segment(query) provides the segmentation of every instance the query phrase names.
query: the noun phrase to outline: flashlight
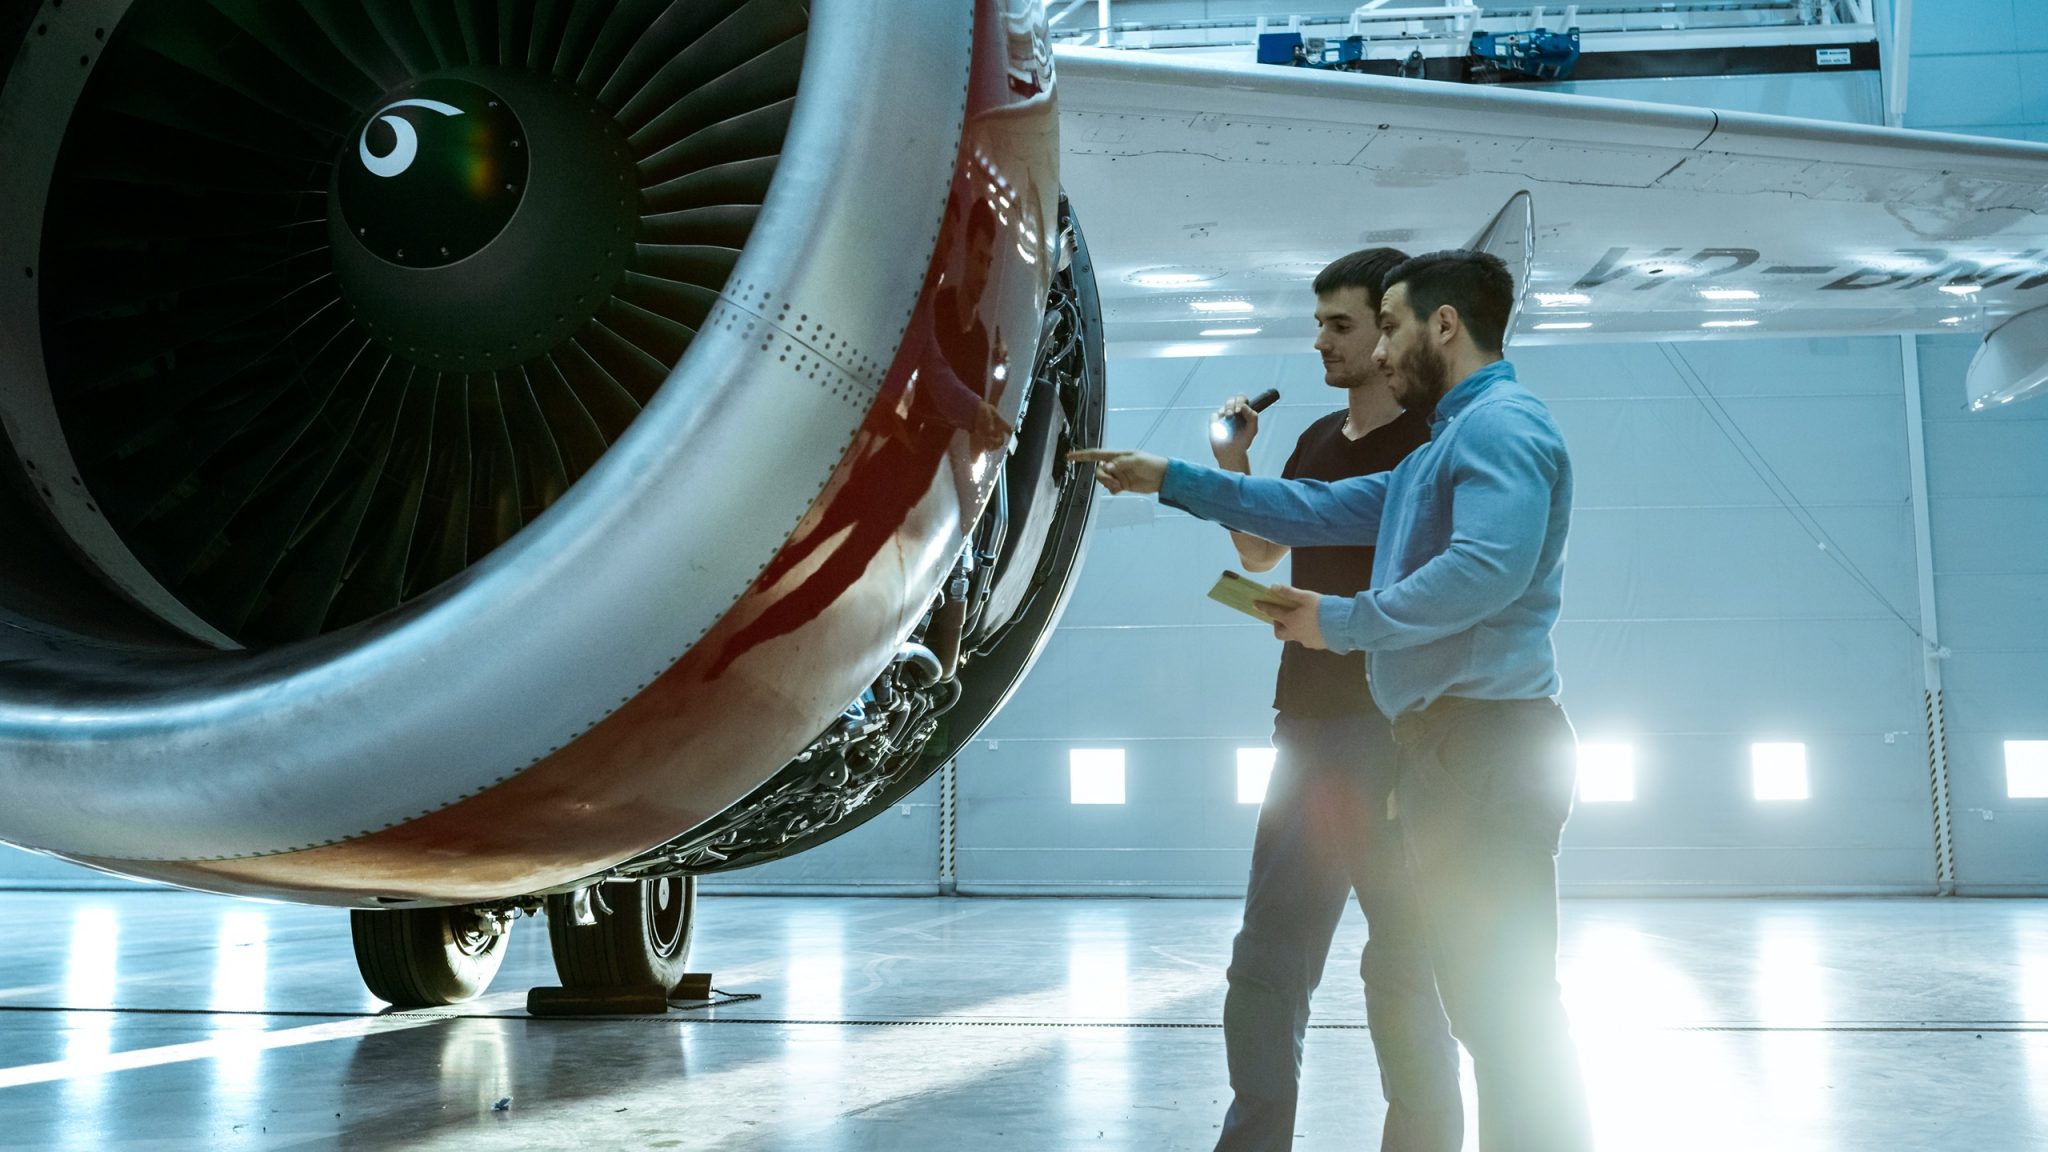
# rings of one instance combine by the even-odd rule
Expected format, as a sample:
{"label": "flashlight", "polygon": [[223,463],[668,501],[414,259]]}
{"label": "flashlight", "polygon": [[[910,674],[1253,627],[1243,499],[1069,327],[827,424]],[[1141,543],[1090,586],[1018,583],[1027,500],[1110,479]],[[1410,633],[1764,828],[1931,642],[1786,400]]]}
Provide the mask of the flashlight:
{"label": "flashlight", "polygon": [[[1212,422],[1211,433],[1213,439],[1219,442],[1230,440],[1242,426],[1243,420],[1241,414],[1233,413],[1227,416],[1220,417]],[[1268,388],[1248,401],[1248,405],[1253,412],[1262,412],[1278,400],[1281,394],[1274,388]]]}

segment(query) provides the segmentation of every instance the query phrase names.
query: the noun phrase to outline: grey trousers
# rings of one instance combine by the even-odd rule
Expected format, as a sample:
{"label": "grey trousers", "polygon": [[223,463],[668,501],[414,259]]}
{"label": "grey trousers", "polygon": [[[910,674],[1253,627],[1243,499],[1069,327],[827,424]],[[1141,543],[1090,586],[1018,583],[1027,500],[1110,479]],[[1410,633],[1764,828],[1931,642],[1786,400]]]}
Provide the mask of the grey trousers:
{"label": "grey trousers", "polygon": [[1260,814],[1242,927],[1234,942],[1224,1014],[1224,1033],[1233,1097],[1217,1147],[1220,1152],[1266,1152],[1293,1148],[1298,1082],[1311,994],[1319,982],[1347,895],[1355,890],[1371,934],[1360,964],[1369,1021],[1388,1110],[1382,1133],[1382,1152],[1458,1152],[1464,1134],[1456,1048],[1432,979],[1427,944],[1399,831],[1386,815],[1398,758],[1387,721],[1376,715],[1328,718],[1278,717],[1274,739],[1278,755]]}
{"label": "grey trousers", "polygon": [[1550,700],[1481,701],[1446,698],[1422,713],[1402,716],[1394,726],[1401,766],[1395,802],[1416,877],[1436,979],[1454,1033],[1472,1056],[1477,1080],[1480,1141],[1482,1152],[1584,1152],[1592,1146],[1581,1071],[1555,977],[1558,930],[1555,855],[1575,797],[1576,739],[1565,713]]}

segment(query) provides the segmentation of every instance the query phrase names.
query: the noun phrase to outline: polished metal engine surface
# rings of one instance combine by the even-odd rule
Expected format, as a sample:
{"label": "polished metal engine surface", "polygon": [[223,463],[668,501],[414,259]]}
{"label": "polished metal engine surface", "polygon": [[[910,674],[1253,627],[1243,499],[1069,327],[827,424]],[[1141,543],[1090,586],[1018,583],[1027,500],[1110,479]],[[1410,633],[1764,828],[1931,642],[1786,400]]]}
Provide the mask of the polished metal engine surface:
{"label": "polished metal engine surface", "polygon": [[[944,209],[957,192],[978,14],[972,6],[930,3],[917,19],[879,24],[858,4],[825,0],[811,7],[801,86],[771,191],[724,293],[665,385],[606,455],[545,513],[487,558],[428,594],[359,626],[266,650],[212,653],[188,643],[137,641],[140,627],[40,612],[36,596],[14,596],[0,648],[0,838],[120,870],[227,890],[351,904],[385,891],[400,899],[473,899],[539,889],[661,841],[734,802],[797,751],[877,673],[930,589],[905,586],[858,620],[855,606],[811,629],[812,661],[724,665],[725,751],[745,746],[744,761],[680,764],[668,718],[705,706],[659,684],[739,604],[832,484],[874,413],[930,277]],[[46,388],[32,342],[34,294],[16,291],[0,302],[8,327],[0,353],[9,433],[21,458],[63,436],[35,410]],[[161,620],[218,644],[161,597],[120,579],[119,539],[99,539],[68,516],[81,497],[42,500],[95,566]],[[23,49],[0,100],[10,158],[30,107],[42,107],[58,57],[32,44]],[[935,498],[914,526],[930,556],[898,568],[936,581],[961,532],[960,514],[934,515]],[[504,828],[507,808],[474,807],[457,833],[424,822],[527,777],[513,812],[536,811],[528,842]],[[50,15],[59,39],[118,32],[124,4],[79,0]],[[1028,136],[1031,194],[1048,203],[1057,192],[1048,92]],[[30,192],[14,177],[4,256],[34,266],[35,221],[11,212]],[[314,853],[409,826],[420,832],[359,859]],[[1035,321],[1045,285],[1005,293],[998,306]],[[640,827],[619,815],[658,787],[668,802]],[[979,15],[1000,51],[1003,28],[986,3]],[[296,855],[310,858],[303,868],[262,866]],[[1031,341],[1019,335],[1012,346],[1027,366]],[[567,782],[598,779],[595,799]]]}

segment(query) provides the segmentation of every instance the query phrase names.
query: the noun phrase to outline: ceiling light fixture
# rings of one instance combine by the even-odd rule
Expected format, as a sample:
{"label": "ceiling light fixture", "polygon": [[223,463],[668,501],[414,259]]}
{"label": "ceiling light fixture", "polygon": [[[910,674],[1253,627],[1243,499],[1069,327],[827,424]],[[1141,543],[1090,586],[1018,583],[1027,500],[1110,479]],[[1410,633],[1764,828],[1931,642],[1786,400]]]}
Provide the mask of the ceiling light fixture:
{"label": "ceiling light fixture", "polygon": [[1127,283],[1146,288],[1186,288],[1213,282],[1225,275],[1221,268],[1192,265],[1164,265],[1144,268],[1128,273],[1124,278]]}
{"label": "ceiling light fixture", "polygon": [[1254,311],[1254,305],[1247,301],[1235,300],[1194,300],[1190,305],[1195,311],[1209,313],[1248,313]]}
{"label": "ceiling light fixture", "polygon": [[1759,294],[1753,290],[1743,289],[1713,288],[1707,288],[1699,290],[1699,295],[1705,299],[1715,301],[1753,301],[1759,299]]}
{"label": "ceiling light fixture", "polygon": [[1546,322],[1534,325],[1534,331],[1549,331],[1582,330],[1589,329],[1595,326],[1590,322]]}
{"label": "ceiling light fixture", "polygon": [[1237,337],[1255,335],[1263,330],[1259,327],[1241,327],[1239,328],[1214,328],[1202,330],[1200,335],[1204,337]]}
{"label": "ceiling light fixture", "polygon": [[1744,328],[1756,326],[1760,321],[1753,319],[1743,319],[1741,320],[1725,320],[1709,321],[1702,324],[1703,329],[1721,329]]}
{"label": "ceiling light fixture", "polygon": [[1952,295],[1964,297],[1972,296],[1982,291],[1982,285],[1972,284],[1953,284],[1941,286],[1940,291]]}
{"label": "ceiling light fixture", "polygon": [[1581,293],[1539,293],[1535,294],[1540,305],[1544,307],[1555,307],[1584,305],[1590,303],[1590,297]]}

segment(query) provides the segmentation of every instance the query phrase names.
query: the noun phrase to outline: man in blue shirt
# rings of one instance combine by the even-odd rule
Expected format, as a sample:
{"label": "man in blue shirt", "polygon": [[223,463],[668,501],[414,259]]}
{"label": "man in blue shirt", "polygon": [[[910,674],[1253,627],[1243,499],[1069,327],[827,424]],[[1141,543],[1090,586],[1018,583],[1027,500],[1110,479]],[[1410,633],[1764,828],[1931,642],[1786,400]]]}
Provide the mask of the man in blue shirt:
{"label": "man in blue shirt", "polygon": [[1402,765],[1394,797],[1424,908],[1437,982],[1453,1031],[1472,1055],[1478,1080],[1481,1147],[1487,1152],[1579,1152],[1591,1146],[1584,1092],[1556,979],[1556,850],[1574,798],[1576,736],[1553,698],[1559,688],[1551,632],[1557,618],[1572,492],[1570,457],[1547,407],[1519,385],[1500,349],[1515,295],[1510,272],[1491,255],[1457,250],[1416,257],[1387,274],[1374,359],[1388,371],[1396,400],[1429,418],[1431,441],[1389,472],[1332,482],[1254,478],[1139,453],[1079,451],[1109,491],[1152,492],[1200,517],[1289,546],[1377,543],[1371,587],[1351,597],[1332,597],[1276,585],[1266,598],[1277,636],[1314,648],[1367,651],[1371,695],[1393,723]]}
{"label": "man in blue shirt", "polygon": [[[1358,966],[1387,1110],[1379,1146],[1383,1152],[1456,1152],[1464,1146],[1458,1051],[1439,998],[1405,850],[1386,808],[1399,765],[1390,725],[1370,699],[1363,652],[1340,654],[1288,642],[1282,650],[1274,696],[1274,765],[1259,812],[1241,928],[1233,943],[1222,1019],[1232,1096],[1214,1152],[1286,1152],[1294,1147],[1299,1078],[1310,1008],[1348,894],[1354,893],[1370,934]],[[1378,247],[1339,257],[1315,278],[1317,340],[1325,385],[1341,391],[1345,402],[1302,432],[1280,476],[1334,481],[1388,470],[1429,441],[1427,420],[1394,400],[1386,374],[1374,361],[1381,282],[1406,254]],[[1231,534],[1246,571],[1266,572],[1291,555],[1292,584],[1324,594],[1349,597],[1368,585],[1374,561],[1371,546],[1289,548],[1254,536]],[[1219,468],[1248,475],[1259,415],[1237,396],[1219,414],[1237,422],[1210,445]]]}

